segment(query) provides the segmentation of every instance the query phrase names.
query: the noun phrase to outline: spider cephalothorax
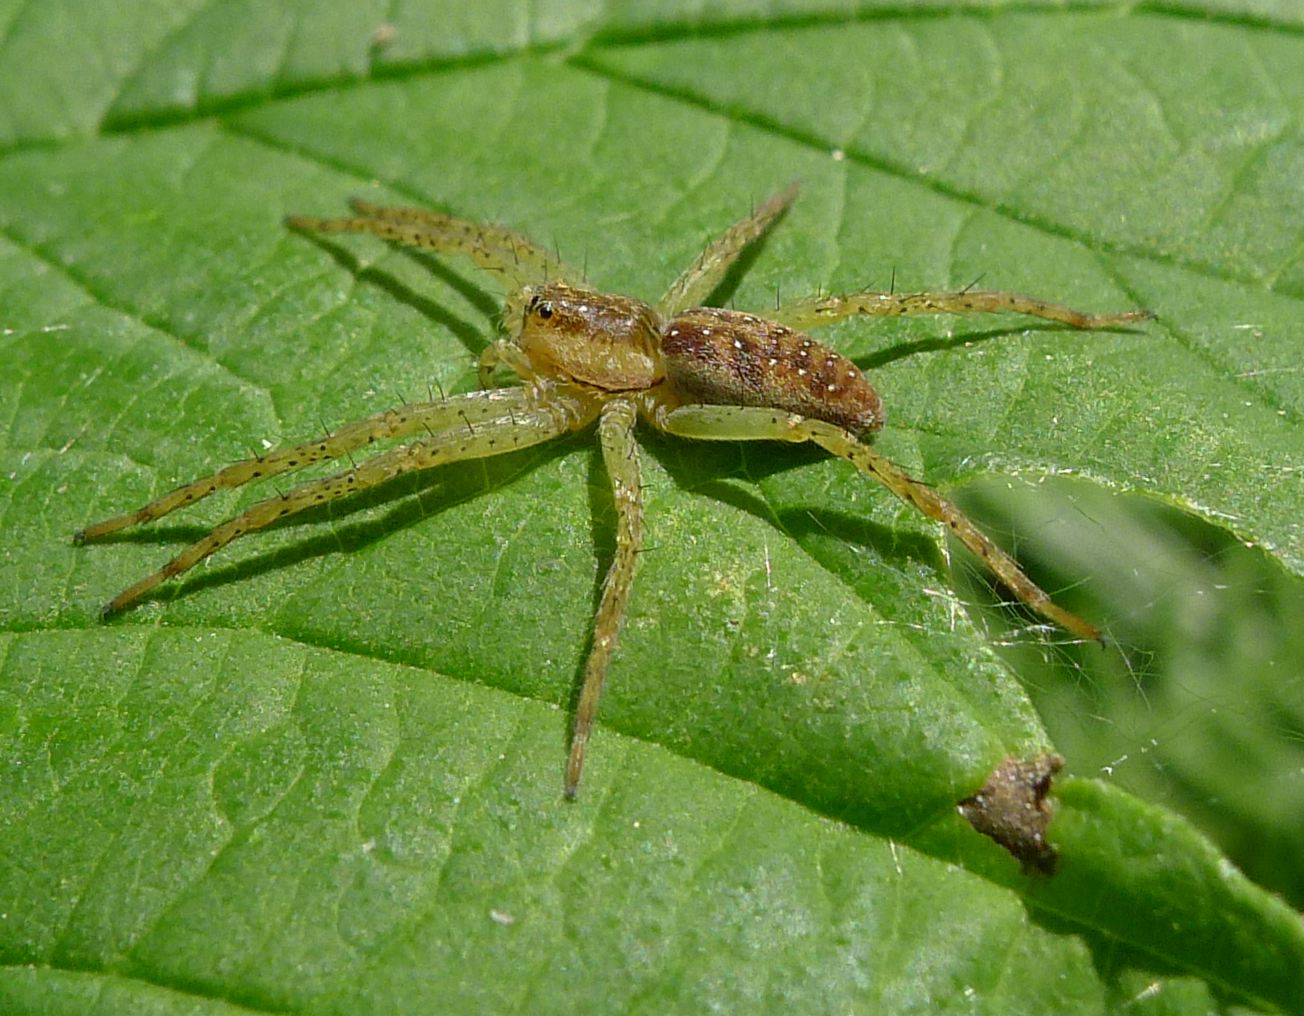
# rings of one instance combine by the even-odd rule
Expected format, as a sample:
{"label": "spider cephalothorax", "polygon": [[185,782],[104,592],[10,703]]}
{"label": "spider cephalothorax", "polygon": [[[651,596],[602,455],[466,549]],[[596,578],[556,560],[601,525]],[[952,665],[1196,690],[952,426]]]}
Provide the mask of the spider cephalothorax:
{"label": "spider cephalothorax", "polygon": [[[218,491],[347,455],[382,439],[415,438],[330,477],[305,483],[257,503],[191,545],[156,572],[115,596],[102,610],[107,615],[132,606],[163,581],[181,574],[233,540],[297,512],[374,486],[403,473],[466,459],[487,457],[542,443],[596,422],[617,514],[616,548],[603,587],[576,713],[565,782],[567,797],[575,794],[605,675],[619,638],[643,530],[640,469],[634,429],[639,418],[663,432],[695,439],[812,442],[845,459],[929,517],[947,525],[1027,606],[1083,639],[1100,639],[1099,629],[1060,607],[954,505],[874,450],[866,441],[883,425],[883,404],[855,364],[805,334],[803,330],[851,315],[885,316],[927,313],[1016,312],[1090,329],[1128,324],[1150,317],[1147,311],[1094,315],[1012,293],[983,291],[896,293],[869,292],[818,297],[782,305],[766,316],[701,306],[742,252],[765,231],[796,197],[792,185],[726,231],[677,279],[657,305],[585,288],[555,256],[510,230],[419,209],[381,207],[354,200],[355,217],[332,219],[290,217],[288,225],[306,231],[370,233],[404,245],[466,256],[504,279],[509,289],[504,318],[507,336],[489,345],[479,360],[482,391],[393,409],[342,427],[324,438],[241,461],[166,494],[135,511],[102,521],[75,534],[79,543],[163,516]],[[504,388],[489,387],[499,366],[512,370],[522,384]]]}
{"label": "spider cephalothorax", "polygon": [[511,338],[538,374],[572,381],[599,391],[626,392],[648,389],[663,379],[658,344],[661,324],[653,308],[637,300],[554,282],[535,287],[525,287],[521,299],[524,309],[519,329]]}

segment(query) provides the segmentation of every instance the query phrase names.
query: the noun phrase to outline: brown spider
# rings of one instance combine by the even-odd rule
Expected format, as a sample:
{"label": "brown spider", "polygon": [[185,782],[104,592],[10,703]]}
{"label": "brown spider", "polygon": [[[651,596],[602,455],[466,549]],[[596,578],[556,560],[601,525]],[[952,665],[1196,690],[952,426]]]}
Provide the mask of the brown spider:
{"label": "brown spider", "polygon": [[[1151,317],[1148,311],[1092,315],[1013,293],[987,291],[872,293],[816,297],[785,304],[765,317],[702,305],[743,251],[769,228],[797,195],[794,183],[723,233],[685,270],[656,305],[585,288],[559,259],[513,231],[425,210],[381,207],[354,199],[356,217],[329,219],[289,216],[287,226],[308,231],[369,233],[403,245],[470,257],[480,268],[502,274],[509,290],[503,318],[508,337],[491,343],[479,359],[481,391],[395,409],[349,424],[318,440],[242,461],[179,488],[132,512],[105,520],[75,533],[76,544],[164,516],[221,490],[341,457],[378,440],[422,435],[416,440],[253,505],[111,600],[103,609],[104,617],[131,606],[160,583],[185,572],[238,537],[325,502],[351,495],[404,473],[461,460],[487,457],[542,443],[596,423],[604,462],[611,483],[618,521],[614,557],[604,582],[576,711],[564,792],[574,798],[605,676],[621,630],[642,535],[641,477],[634,427],[639,417],[663,432],[695,439],[812,442],[849,461],[927,516],[947,526],[1028,607],[1083,639],[1101,639],[1099,629],[1057,605],[956,506],[879,454],[867,443],[885,420],[879,395],[853,363],[800,330],[856,314],[883,316],[931,313],[1016,312],[1088,329],[1124,325]],[[499,364],[519,375],[521,386],[488,388]]]}

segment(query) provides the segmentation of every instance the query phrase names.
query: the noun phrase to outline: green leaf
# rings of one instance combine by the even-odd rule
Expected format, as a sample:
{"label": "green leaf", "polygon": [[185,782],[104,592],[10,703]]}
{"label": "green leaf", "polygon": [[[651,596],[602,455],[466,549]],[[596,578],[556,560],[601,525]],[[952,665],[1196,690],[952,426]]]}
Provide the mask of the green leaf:
{"label": "green leaf", "polygon": [[[0,611],[0,1008],[13,1012],[440,1011],[1202,1011],[1234,1004],[1303,1012],[1304,931],[1297,913],[1246,879],[1184,819],[1095,779],[1065,778],[1049,833],[1062,858],[1055,876],[1029,876],[954,812],[1002,759],[1053,748],[1029,696],[994,645],[1009,640],[1070,662],[1088,651],[1005,616],[981,628],[952,591],[937,529],[842,464],[802,449],[643,440],[649,539],[577,805],[559,794],[570,705],[613,535],[610,499],[592,435],[412,479],[245,540],[129,616],[101,626],[95,608],[260,492],[241,491],[122,537],[74,549],[71,532],[234,459],[409,400],[471,389],[502,291],[491,278],[358,240],[316,242],[282,228],[285,213],[336,214],[353,192],[504,222],[556,247],[601,287],[654,300],[709,237],[793,177],[803,194],[725,295],[746,308],[820,289],[988,287],[1021,290],[1097,311],[1152,306],[1161,318],[1143,329],[1084,334],[996,319],[844,323],[826,337],[874,375],[890,413],[879,447],[927,482],[948,486],[980,473],[1065,473],[1181,505],[1271,553],[1293,591],[1304,568],[1301,516],[1301,39],[1288,4],[1137,10],[831,3],[427,3],[136,4],[129,10],[0,3],[0,504],[5,514]],[[1277,687],[1283,717],[1300,715],[1299,670]],[[1054,587],[1094,584],[1091,562],[1071,562]]]}
{"label": "green leaf", "polygon": [[[1020,547],[1022,558],[1045,575],[1065,577],[1090,571],[1092,580],[1062,594],[1065,603],[1082,616],[1111,618],[1110,630],[1123,652],[1079,654],[1070,660],[1027,642],[1009,642],[1001,651],[1021,675],[1056,745],[1079,773],[1101,772],[1114,785],[1191,817],[1255,880],[1283,894],[1297,909],[1304,901],[1304,868],[1298,848],[1297,816],[1304,813],[1304,784],[1296,776],[1301,759],[1300,660],[1304,658],[1304,587],[1268,555],[1244,546],[1224,531],[1149,498],[1116,496],[1082,480],[1060,477],[1033,484],[992,475],[961,490],[961,503],[991,531],[1036,534]],[[975,588],[982,575],[964,568],[959,574],[962,594],[990,600],[990,592]]]}

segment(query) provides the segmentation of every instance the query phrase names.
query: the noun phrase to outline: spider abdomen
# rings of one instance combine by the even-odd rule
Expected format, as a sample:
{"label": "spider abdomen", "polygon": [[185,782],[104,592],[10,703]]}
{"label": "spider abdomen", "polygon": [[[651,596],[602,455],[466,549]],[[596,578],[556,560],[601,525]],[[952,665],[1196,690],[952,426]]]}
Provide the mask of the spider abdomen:
{"label": "spider abdomen", "polygon": [[858,436],[871,434],[881,428],[884,419],[881,398],[853,362],[803,333],[748,313],[706,307],[690,309],[664,325],[661,347],[668,382],[684,399],[709,404],[771,407],[838,425]]}

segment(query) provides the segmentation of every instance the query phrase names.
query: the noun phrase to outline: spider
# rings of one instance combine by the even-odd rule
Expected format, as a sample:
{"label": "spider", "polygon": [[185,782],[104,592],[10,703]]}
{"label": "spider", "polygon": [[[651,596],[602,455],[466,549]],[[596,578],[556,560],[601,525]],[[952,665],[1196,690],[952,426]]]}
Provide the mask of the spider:
{"label": "spider", "polygon": [[[346,425],[322,438],[240,461],[170,492],[134,511],[96,523],[74,534],[77,544],[158,519],[219,491],[344,456],[382,439],[415,438],[331,476],[307,482],[255,504],[216,528],[103,606],[104,617],[131,607],[162,582],[181,575],[234,540],[307,509],[365,490],[402,474],[457,461],[498,455],[546,442],[595,423],[616,510],[616,546],[602,589],[574,718],[564,784],[566,798],[575,798],[606,673],[616,649],[643,535],[640,464],[634,429],[638,420],[678,437],[709,440],[811,442],[842,458],[930,518],[947,526],[1028,608],[1083,639],[1101,640],[1099,629],[1059,606],[956,506],[873,449],[869,442],[885,421],[880,397],[856,365],[803,331],[853,315],[1014,312],[1088,329],[1132,324],[1153,316],[1146,310],[1094,315],[1014,293],[972,290],[905,293],[868,291],[787,302],[766,316],[702,305],[742,253],[768,229],[797,196],[795,182],[719,235],[654,304],[589,289],[558,257],[509,229],[421,209],[382,207],[354,198],[352,218],[287,217],[291,229],[321,233],[367,233],[408,247],[469,257],[479,268],[501,275],[508,290],[503,319],[505,335],[486,347],[479,360],[480,391],[396,408]],[[508,368],[521,382],[512,387],[490,387],[498,367]]]}

